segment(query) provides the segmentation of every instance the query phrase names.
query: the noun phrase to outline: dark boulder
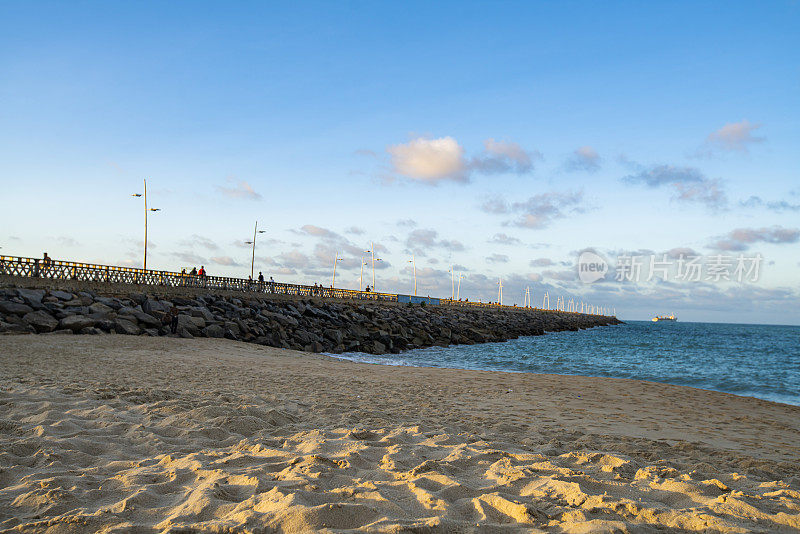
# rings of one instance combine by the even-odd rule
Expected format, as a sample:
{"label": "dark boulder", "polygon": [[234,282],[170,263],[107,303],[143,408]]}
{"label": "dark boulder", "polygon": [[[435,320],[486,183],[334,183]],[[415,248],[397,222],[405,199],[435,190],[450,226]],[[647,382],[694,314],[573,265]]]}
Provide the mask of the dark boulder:
{"label": "dark boulder", "polygon": [[225,330],[220,326],[216,324],[212,324],[203,329],[203,333],[208,337],[213,338],[222,338],[225,334]]}
{"label": "dark boulder", "polygon": [[38,333],[49,332],[54,331],[60,322],[44,310],[37,311],[31,312],[23,316],[23,320],[30,325],[33,326]]}
{"label": "dark boulder", "polygon": [[139,326],[128,320],[120,318],[116,318],[114,325],[115,332],[119,334],[130,335],[137,335],[141,333]]}
{"label": "dark boulder", "polygon": [[44,290],[32,289],[17,289],[16,291],[18,296],[24,300],[28,304],[34,307],[38,307],[42,304],[42,300],[46,293]]}
{"label": "dark boulder", "polygon": [[58,327],[61,330],[69,330],[73,332],[78,332],[84,328],[95,326],[97,322],[96,320],[86,316],[80,315],[70,315],[60,320]]}
{"label": "dark boulder", "polygon": [[17,315],[22,316],[29,313],[35,311],[32,307],[25,304],[15,302],[11,301],[0,301],[0,313],[7,315]]}

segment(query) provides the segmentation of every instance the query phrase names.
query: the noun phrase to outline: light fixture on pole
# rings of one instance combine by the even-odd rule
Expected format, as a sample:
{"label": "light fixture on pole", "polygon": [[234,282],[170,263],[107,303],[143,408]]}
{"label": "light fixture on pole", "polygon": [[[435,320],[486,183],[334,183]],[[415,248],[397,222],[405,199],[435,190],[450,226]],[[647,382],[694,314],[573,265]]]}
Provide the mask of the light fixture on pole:
{"label": "light fixture on pole", "polygon": [[413,264],[412,265],[413,272],[414,286],[414,296],[417,296],[417,283],[416,276],[415,261],[415,257],[416,256],[412,255],[412,259],[407,261]]}
{"label": "light fixture on pole", "polygon": [[258,226],[257,220],[255,223],[254,236],[252,241],[245,241],[244,244],[252,244],[251,272],[250,278],[253,279],[254,271],[254,264],[255,252],[257,236],[258,234],[262,234],[266,232],[265,230],[258,230]]}
{"label": "light fixture on pole", "polygon": [[130,196],[137,197],[143,197],[144,201],[144,216],[145,214],[144,223],[144,254],[143,267],[146,271],[147,267],[146,263],[147,261],[147,247],[148,227],[147,223],[148,215],[148,211],[156,212],[161,210],[158,208],[149,208],[148,210],[147,203],[146,180],[147,179],[143,179],[143,194],[135,193]]}

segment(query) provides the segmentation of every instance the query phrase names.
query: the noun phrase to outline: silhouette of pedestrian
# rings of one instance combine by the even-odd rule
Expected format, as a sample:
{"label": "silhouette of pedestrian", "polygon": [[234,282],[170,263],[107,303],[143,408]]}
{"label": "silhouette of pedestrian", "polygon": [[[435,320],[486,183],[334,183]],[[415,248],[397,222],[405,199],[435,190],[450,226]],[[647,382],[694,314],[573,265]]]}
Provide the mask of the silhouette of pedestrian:
{"label": "silhouette of pedestrian", "polygon": [[175,307],[171,307],[170,314],[171,318],[170,323],[171,333],[176,335],[178,326],[178,309]]}

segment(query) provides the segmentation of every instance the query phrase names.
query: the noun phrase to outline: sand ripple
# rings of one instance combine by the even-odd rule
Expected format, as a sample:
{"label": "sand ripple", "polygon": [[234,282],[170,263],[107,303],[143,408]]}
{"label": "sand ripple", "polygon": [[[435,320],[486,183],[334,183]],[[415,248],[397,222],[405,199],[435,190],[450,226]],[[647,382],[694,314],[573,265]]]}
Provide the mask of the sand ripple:
{"label": "sand ripple", "polygon": [[364,529],[381,532],[418,531],[609,531],[656,526],[688,530],[767,531],[800,529],[800,491],[778,481],[764,483],[731,472],[709,480],[704,473],[681,473],[664,465],[643,463],[619,454],[585,451],[553,455],[461,434],[436,433],[419,427],[314,429],[296,430],[299,417],[273,406],[184,397],[162,400],[170,394],[141,391],[78,391],[16,385],[4,389],[1,396],[3,437],[0,458],[0,527],[20,532],[149,531],[288,531]]}
{"label": "sand ripple", "polygon": [[[81,382],[59,379],[56,364],[49,379],[5,376],[0,392],[0,530],[12,532],[285,532],[362,530],[380,532],[650,532],[663,531],[794,532],[800,530],[800,488],[795,477],[779,477],[774,463],[754,461],[735,472],[714,461],[713,453],[706,454],[707,462],[680,463],[683,445],[667,446],[642,441],[603,451],[587,447],[587,436],[563,431],[547,442],[525,430],[477,433],[455,424],[321,425],[318,407],[306,407],[290,398],[266,394],[273,386],[267,382],[249,395],[215,388],[147,387],[147,380],[123,386],[90,379]],[[662,458],[641,455],[641,451],[660,451]],[[615,437],[598,438],[593,443],[612,443]],[[582,436],[580,442],[569,443],[569,435]],[[169,377],[169,363],[161,371]]]}

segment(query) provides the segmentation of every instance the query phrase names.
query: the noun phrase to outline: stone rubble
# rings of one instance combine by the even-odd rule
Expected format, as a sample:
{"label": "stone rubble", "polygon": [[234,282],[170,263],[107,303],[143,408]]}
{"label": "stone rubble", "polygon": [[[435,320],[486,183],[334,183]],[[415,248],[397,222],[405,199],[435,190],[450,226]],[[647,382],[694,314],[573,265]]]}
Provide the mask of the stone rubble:
{"label": "stone rubble", "polygon": [[[290,299],[248,294],[238,297],[210,294],[183,296],[133,292],[101,295],[89,290],[73,292],[51,289],[0,288],[0,334],[118,334],[133,335],[225,338],[282,348],[320,353],[364,352],[375,354],[394,353],[415,348],[504,341],[522,336],[619,324],[617,318],[601,316],[541,310],[455,306],[430,306],[367,301],[356,301],[313,298]],[[173,306],[179,311],[176,334],[161,321]]]}

